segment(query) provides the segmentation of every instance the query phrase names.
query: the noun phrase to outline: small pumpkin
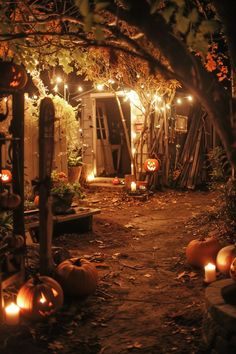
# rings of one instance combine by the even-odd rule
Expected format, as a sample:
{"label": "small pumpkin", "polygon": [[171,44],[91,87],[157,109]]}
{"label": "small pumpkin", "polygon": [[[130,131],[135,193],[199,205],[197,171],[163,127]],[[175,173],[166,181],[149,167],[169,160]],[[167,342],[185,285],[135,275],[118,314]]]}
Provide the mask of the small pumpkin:
{"label": "small pumpkin", "polygon": [[221,249],[220,250],[217,255],[216,262],[217,269],[222,273],[228,274],[230,270],[230,267],[232,262],[236,256],[236,249],[235,245],[229,245],[227,246],[226,246]]}
{"label": "small pumpkin", "polygon": [[39,195],[36,195],[34,199],[34,204],[37,208],[39,205]]}
{"label": "small pumpkin", "polygon": [[230,268],[229,273],[231,278],[235,281],[236,281],[236,257],[235,257],[232,262],[230,266]]}
{"label": "small pumpkin", "polygon": [[46,276],[36,276],[29,279],[20,289],[17,296],[17,304],[20,308],[22,314],[30,318],[35,320],[44,318],[53,314],[62,306],[64,298],[62,289],[58,282],[50,277]]}
{"label": "small pumpkin", "polygon": [[158,170],[159,168],[159,161],[156,159],[147,159],[144,163],[144,170],[148,172],[154,172]]}
{"label": "small pumpkin", "polygon": [[113,185],[119,185],[120,183],[120,181],[118,177],[115,177],[112,181]]}
{"label": "small pumpkin", "polygon": [[92,294],[95,290],[97,286],[98,280],[98,274],[97,270],[93,264],[87,260],[82,258],[72,258],[64,261],[58,265],[57,270],[57,279],[61,285],[65,293],[69,295],[76,296],[86,296]]}
{"label": "small pumpkin", "polygon": [[16,235],[14,236],[8,235],[3,238],[3,243],[9,244],[8,245],[9,247],[14,248],[20,248],[24,246],[25,242],[25,240],[23,236],[21,235]]}
{"label": "small pumpkin", "polygon": [[193,266],[199,267],[203,267],[210,262],[211,263],[215,263],[216,257],[218,252],[221,248],[221,246],[217,238],[211,237],[207,237],[203,239],[195,239],[191,241],[190,242],[187,246],[186,251],[186,258],[188,263]]}
{"label": "small pumpkin", "polygon": [[2,208],[9,209],[11,210],[16,208],[20,205],[21,201],[21,199],[19,195],[14,193],[10,193],[7,191],[5,191],[0,194],[0,205]]}
{"label": "small pumpkin", "polygon": [[2,169],[0,175],[1,181],[3,184],[10,183],[12,180],[12,174],[10,170],[6,169]]}

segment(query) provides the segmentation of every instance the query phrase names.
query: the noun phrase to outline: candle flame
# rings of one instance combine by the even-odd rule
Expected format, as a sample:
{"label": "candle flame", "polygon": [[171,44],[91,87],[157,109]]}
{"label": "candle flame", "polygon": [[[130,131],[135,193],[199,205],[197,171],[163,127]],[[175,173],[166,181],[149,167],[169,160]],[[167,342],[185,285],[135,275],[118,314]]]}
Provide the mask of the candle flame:
{"label": "candle flame", "polygon": [[14,314],[19,312],[20,310],[20,309],[16,304],[12,302],[12,303],[5,308],[6,313],[9,314]]}
{"label": "candle flame", "polygon": [[211,263],[208,263],[205,267],[205,269],[209,270],[213,270],[217,267],[213,264]]}

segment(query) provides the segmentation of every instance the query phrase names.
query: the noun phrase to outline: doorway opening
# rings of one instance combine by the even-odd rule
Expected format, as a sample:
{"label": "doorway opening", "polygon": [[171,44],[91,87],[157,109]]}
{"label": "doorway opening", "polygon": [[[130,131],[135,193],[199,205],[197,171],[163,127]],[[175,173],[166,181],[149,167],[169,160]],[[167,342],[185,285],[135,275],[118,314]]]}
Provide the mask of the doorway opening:
{"label": "doorway opening", "polygon": [[[96,168],[98,177],[111,177],[115,176],[122,177],[126,174],[131,174],[131,162],[128,150],[120,114],[116,100],[114,97],[104,98],[96,98]],[[129,102],[121,102],[121,104],[128,132],[130,137],[131,126],[130,121],[130,107]]]}

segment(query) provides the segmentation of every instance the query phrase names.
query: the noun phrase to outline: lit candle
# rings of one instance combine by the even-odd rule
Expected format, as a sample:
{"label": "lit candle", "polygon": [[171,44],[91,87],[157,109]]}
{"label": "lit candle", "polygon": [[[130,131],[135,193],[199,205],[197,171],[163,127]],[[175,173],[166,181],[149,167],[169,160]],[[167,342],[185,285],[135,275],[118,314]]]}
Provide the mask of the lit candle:
{"label": "lit candle", "polygon": [[214,264],[210,263],[209,263],[204,267],[205,269],[205,277],[204,281],[207,283],[210,283],[216,280],[216,266]]}
{"label": "lit candle", "polygon": [[134,192],[136,191],[136,182],[132,181],[131,184],[131,191]]}
{"label": "lit candle", "polygon": [[15,325],[19,324],[20,316],[20,309],[16,304],[12,302],[12,303],[5,308],[5,318],[6,324],[11,325]]}

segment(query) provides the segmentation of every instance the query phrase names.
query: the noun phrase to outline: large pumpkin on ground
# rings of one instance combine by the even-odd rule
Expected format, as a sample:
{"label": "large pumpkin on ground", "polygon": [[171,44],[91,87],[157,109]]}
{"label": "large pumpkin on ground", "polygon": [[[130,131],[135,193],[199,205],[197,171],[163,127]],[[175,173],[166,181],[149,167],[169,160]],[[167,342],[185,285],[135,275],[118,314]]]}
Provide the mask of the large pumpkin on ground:
{"label": "large pumpkin on ground", "polygon": [[66,294],[74,296],[86,296],[92,294],[95,290],[97,286],[98,280],[98,273],[96,267],[92,263],[85,259],[75,258],[70,259],[66,260],[59,264],[57,268],[57,278],[63,289]]}
{"label": "large pumpkin on ground", "polygon": [[206,264],[211,263],[215,263],[216,258],[217,254],[221,248],[221,246],[219,242],[216,238],[212,237],[207,237],[204,239],[195,239],[191,241],[188,245],[186,249],[186,257],[187,261],[190,265],[203,268]]}
{"label": "large pumpkin on ground", "polygon": [[51,278],[46,276],[37,276],[39,277],[30,278],[20,289],[17,296],[17,304],[20,308],[22,314],[32,319],[40,319],[48,316],[53,314],[62,306],[64,297],[62,289],[58,282]]}
{"label": "large pumpkin on ground", "polygon": [[230,270],[230,267],[233,261],[236,256],[236,249],[235,245],[229,245],[224,247],[217,253],[216,264],[217,268],[221,273],[225,273],[228,274]]}

